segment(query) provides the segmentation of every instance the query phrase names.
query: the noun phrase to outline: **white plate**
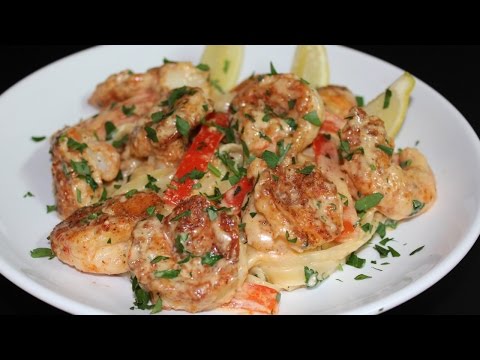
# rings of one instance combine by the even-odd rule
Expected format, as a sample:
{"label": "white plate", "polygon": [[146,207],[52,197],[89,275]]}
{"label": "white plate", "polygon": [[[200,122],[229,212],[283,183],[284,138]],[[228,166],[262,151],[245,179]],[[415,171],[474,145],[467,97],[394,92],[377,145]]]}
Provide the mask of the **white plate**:
{"label": "white plate", "polygon": [[[141,71],[161,64],[163,57],[198,63],[204,46],[110,46],[90,49],[56,62],[34,73],[11,88],[0,97],[0,125],[4,135],[0,143],[3,171],[0,181],[0,270],[3,275],[26,291],[52,305],[69,312],[79,314],[117,314],[148,313],[139,310],[131,311],[132,295],[129,280],[125,277],[98,276],[82,274],[56,260],[32,259],[28,251],[34,248],[48,246],[47,236],[59,220],[56,214],[46,214],[46,205],[54,203],[47,141],[35,143],[30,140],[31,136],[50,135],[58,129],[95,113],[95,109],[87,105],[87,98],[97,84],[113,72],[129,68]],[[370,264],[360,270],[347,266],[344,271],[336,273],[314,290],[300,290],[282,296],[280,314],[323,314],[338,313],[373,314],[382,312],[402,303],[428,288],[448,273],[465,255],[475,242],[480,231],[480,142],[469,124],[451,104],[426,84],[418,79],[406,122],[397,139],[398,147],[412,146],[420,139],[419,149],[427,156],[437,178],[438,201],[429,213],[402,225],[391,234],[397,241],[393,246],[403,256],[387,260],[392,264],[383,267],[383,273],[372,269]],[[373,57],[347,48],[329,46],[332,83],[346,85],[369,100],[402,74],[402,70]],[[253,72],[268,72],[270,60],[280,72],[289,72],[294,50],[294,46],[248,46],[241,77],[247,77]],[[379,260],[378,254],[368,247],[360,255],[369,260]],[[373,278],[359,281],[352,280],[361,272]],[[408,254],[424,244],[424,250],[412,256]],[[36,197],[22,198],[30,190]]]}

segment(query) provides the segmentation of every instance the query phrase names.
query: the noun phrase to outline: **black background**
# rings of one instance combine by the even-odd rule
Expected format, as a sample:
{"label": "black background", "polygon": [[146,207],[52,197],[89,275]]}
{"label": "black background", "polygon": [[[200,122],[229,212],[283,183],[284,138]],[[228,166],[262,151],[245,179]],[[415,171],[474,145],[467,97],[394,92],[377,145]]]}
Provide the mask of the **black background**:
{"label": "black background", "polygon": [[[430,85],[451,101],[469,121],[478,135],[480,131],[478,116],[480,73],[478,66],[479,45],[348,45],[352,47],[378,57],[407,70]],[[480,314],[480,294],[478,282],[479,273],[477,267],[480,262],[480,244],[478,241],[462,262],[443,279],[435,285],[410,301],[386,313],[391,315],[398,314]],[[0,93],[2,93],[15,83],[36,70],[60,58],[88,47],[76,45],[72,46],[0,46],[0,63],[2,67],[2,74],[0,78]],[[48,305],[24,292],[0,275],[0,314],[64,314],[63,312]],[[449,146],[462,139],[452,139],[452,143],[444,146]]]}

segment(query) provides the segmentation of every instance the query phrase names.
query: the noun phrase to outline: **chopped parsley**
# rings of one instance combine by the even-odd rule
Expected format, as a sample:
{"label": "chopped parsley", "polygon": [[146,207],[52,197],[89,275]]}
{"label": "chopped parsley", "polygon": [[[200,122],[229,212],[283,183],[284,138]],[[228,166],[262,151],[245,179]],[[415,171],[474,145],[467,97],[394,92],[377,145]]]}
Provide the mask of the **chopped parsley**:
{"label": "chopped parsley", "polygon": [[368,276],[364,274],[360,274],[358,275],[353,279],[357,280],[361,280],[370,279],[371,277],[372,276]]}
{"label": "chopped parsley", "polygon": [[79,178],[83,179],[90,185],[93,190],[95,190],[98,188],[98,184],[95,182],[91,176],[91,172],[87,162],[84,158],[80,162],[76,162],[72,160],[71,159],[70,164],[76,174],[79,175]]}
{"label": "chopped parsley", "polygon": [[398,221],[390,219],[387,219],[384,224],[385,224],[385,226],[392,229],[396,229],[398,224]]}
{"label": "chopped parsley", "polygon": [[354,253],[352,253],[348,258],[346,262],[346,264],[356,268],[363,268],[363,267],[365,264],[366,260],[359,257]]}
{"label": "chopped parsley", "polygon": [[391,253],[393,257],[399,257],[401,256],[400,253],[399,253],[394,249],[392,247],[388,246],[388,249],[390,253]]}
{"label": "chopped parsley", "polygon": [[310,175],[313,171],[315,168],[315,166],[314,165],[310,165],[308,166],[307,166],[302,169],[296,171],[297,173],[305,175]]}
{"label": "chopped parsley", "polygon": [[383,145],[379,144],[378,144],[375,146],[378,148],[388,155],[391,156],[393,155],[393,150],[394,152],[393,148]]}
{"label": "chopped parsley", "polygon": [[393,241],[395,240],[392,238],[385,238],[378,243],[380,244],[382,244],[380,245],[385,246],[388,242]]}
{"label": "chopped parsley", "polygon": [[217,187],[215,187],[214,190],[214,194],[212,195],[202,194],[209,200],[214,201],[218,201],[222,198],[222,194],[219,188]]}
{"label": "chopped parsley", "polygon": [[82,151],[87,148],[87,144],[83,143],[80,143],[69,137],[68,136],[67,147],[72,150],[79,151],[80,153],[84,152]]}
{"label": "chopped parsley", "polygon": [[298,239],[297,237],[293,238],[290,238],[290,235],[288,231],[286,231],[286,238],[287,242],[294,243],[296,243]]}
{"label": "chopped parsley", "polygon": [[294,119],[292,118],[288,118],[284,119],[284,120],[293,131],[295,131],[296,130],[298,126]]}
{"label": "chopped parsley", "polygon": [[187,137],[188,137],[190,129],[190,124],[185,120],[177,115],[176,118],[176,127],[178,131],[182,136]]}
{"label": "chopped parsley", "polygon": [[312,111],[304,116],[303,119],[309,122],[315,126],[321,127],[321,122],[316,111]]}
{"label": "chopped parsley", "polygon": [[242,167],[237,167],[237,166],[235,162],[230,156],[230,155],[225,152],[221,152],[223,153],[217,153],[216,155],[228,169],[230,171],[235,175],[229,176],[229,181],[232,186],[237,184],[246,174],[246,169]]}
{"label": "chopped parsley", "polygon": [[421,251],[422,251],[425,246],[422,246],[416,249],[412,252],[408,255],[411,256]]}
{"label": "chopped parsley", "polygon": [[34,196],[29,190],[28,192],[24,194],[23,198],[31,197],[35,197]]}
{"label": "chopped parsley", "polygon": [[278,73],[275,68],[272,62],[270,62],[270,75],[278,75]]}
{"label": "chopped parsley", "polygon": [[230,62],[228,59],[224,61],[223,72],[226,74],[228,72],[230,64]]}
{"label": "chopped parsley", "polygon": [[156,131],[151,127],[149,126],[145,126],[145,128],[144,128],[147,134],[147,138],[148,138],[153,142],[157,143],[159,142]]}
{"label": "chopped parsley", "polygon": [[[102,191],[101,198],[100,196],[99,202],[103,202],[107,200],[107,191],[105,187],[104,187]],[[78,191],[77,194],[78,196]]]}
{"label": "chopped parsley", "polygon": [[389,107],[391,98],[392,96],[392,91],[389,89],[387,89],[385,93],[384,103],[383,105],[383,109],[387,109]]}
{"label": "chopped parsley", "polygon": [[149,305],[150,300],[149,293],[142,288],[138,282],[137,278],[135,276],[131,278],[132,286],[132,292],[133,290],[135,300],[134,301],[134,306],[136,306],[141,310],[151,309],[153,305]]}
{"label": "chopped parsley", "polygon": [[123,114],[129,117],[135,114],[136,105],[132,105],[129,107],[124,105],[123,104],[122,109]]}
{"label": "chopped parsley", "polygon": [[150,216],[153,216],[155,214],[156,208],[155,206],[151,206],[146,209],[146,213]]}
{"label": "chopped parsley", "polygon": [[131,190],[126,193],[125,192],[125,197],[128,199],[133,197],[138,191],[137,189],[133,189]]}
{"label": "chopped parsley", "polygon": [[183,176],[179,179],[178,180],[179,183],[184,184],[187,179],[198,180],[203,178],[205,174],[205,172],[200,171],[196,169],[194,169]]}
{"label": "chopped parsley", "polygon": [[32,141],[36,142],[40,142],[45,140],[46,138],[45,136],[41,136],[37,137],[36,136],[32,136],[31,139]]}
{"label": "chopped parsley", "polygon": [[149,189],[153,191],[158,193],[160,190],[160,188],[155,184],[158,180],[152,176],[148,174],[147,173],[147,177],[148,181],[146,185],[145,186],[146,189]]}
{"label": "chopped parsley", "polygon": [[291,143],[284,147],[284,141],[282,140],[277,143],[277,147],[278,155],[270,151],[266,150],[262,155],[262,159],[266,162],[268,167],[272,169],[273,169],[277,166],[282,163],[291,147]]}
{"label": "chopped parsley", "polygon": [[110,121],[107,121],[104,126],[105,127],[106,137],[106,141],[112,140],[115,133],[116,133],[117,129],[115,125]]}
{"label": "chopped parsley", "polygon": [[364,106],[364,98],[361,96],[356,96],[356,100],[357,106],[362,107]]}
{"label": "chopped parsley", "polygon": [[388,256],[389,252],[389,250],[384,248],[383,247],[379,245],[375,245],[374,248],[380,255],[381,258],[384,258]]}
{"label": "chopped parsley", "polygon": [[56,256],[52,249],[48,248],[37,248],[30,251],[30,254],[32,258],[38,258],[49,257],[49,260],[54,258]]}
{"label": "chopped parsley", "polygon": [[206,209],[209,219],[212,221],[216,220],[218,216],[217,213],[217,209],[215,207],[211,206]]}
{"label": "chopped parsley", "polygon": [[376,233],[383,239],[386,235],[386,228],[385,224],[381,223],[379,223],[378,228],[377,226]]}
{"label": "chopped parsley", "polygon": [[187,210],[179,214],[173,218],[172,217],[171,222],[174,222],[179,220],[184,217],[187,217],[191,215],[191,210]]}
{"label": "chopped parsley", "polygon": [[57,206],[55,205],[46,205],[47,213],[47,214],[53,212],[57,211]]}
{"label": "chopped parsley", "polygon": [[297,100],[298,99],[291,99],[293,100],[289,100],[288,103],[289,110],[293,110],[296,104]]}
{"label": "chopped parsley", "polygon": [[340,199],[342,202],[344,206],[348,206],[349,202],[347,197],[344,195],[340,193],[339,192]]}
{"label": "chopped parsley", "polygon": [[304,266],[305,283],[307,288],[309,289],[313,288],[318,285],[320,281],[318,278],[318,272],[306,266]]}
{"label": "chopped parsley", "polygon": [[408,160],[401,162],[400,163],[400,167],[403,169],[410,167],[412,163],[412,160],[408,159]]}
{"label": "chopped parsley", "polygon": [[78,203],[82,203],[82,195],[81,190],[77,188],[76,191],[76,198]]}
{"label": "chopped parsley", "polygon": [[201,257],[201,264],[204,265],[212,266],[216,264],[221,258],[222,260],[223,256],[219,254],[216,254],[212,252],[210,252]]}
{"label": "chopped parsley", "polygon": [[414,216],[415,215],[424,208],[425,204],[417,200],[413,200],[412,205],[413,206],[413,210],[410,216]]}
{"label": "chopped parsley", "polygon": [[219,169],[214,166],[213,166],[210,162],[207,167],[210,172],[216,177],[220,177],[221,175],[221,173]]}
{"label": "chopped parsley", "polygon": [[210,69],[209,65],[205,64],[202,64],[202,63],[198,65],[197,64],[196,68],[202,71],[209,71]]}
{"label": "chopped parsley", "polygon": [[154,272],[154,277],[157,278],[172,279],[178,277],[181,271],[180,269],[174,270],[175,269],[170,269],[168,270],[158,270]]}
{"label": "chopped parsley", "polygon": [[163,111],[159,111],[151,114],[151,119],[153,123],[159,123],[159,122],[164,120],[169,116],[173,113],[172,112],[168,113],[164,113]]}
{"label": "chopped parsley", "polygon": [[225,92],[221,86],[219,85],[219,81],[217,80],[210,80],[210,84],[219,92],[222,94],[225,94]]}
{"label": "chopped parsley", "polygon": [[159,297],[157,301],[153,307],[152,308],[150,314],[155,314],[161,312],[163,308],[163,303],[161,298]]}
{"label": "chopped parsley", "polygon": [[374,193],[369,195],[368,195],[356,201],[355,206],[356,210],[360,212],[364,212],[374,207],[380,203],[384,196],[380,193]]}
{"label": "chopped parsley", "polygon": [[111,145],[118,149],[125,145],[129,138],[128,133],[121,138],[121,139],[113,141]]}
{"label": "chopped parsley", "polygon": [[361,226],[361,227],[363,231],[367,233],[371,232],[373,227],[372,224],[368,223],[366,223]]}
{"label": "chopped parsley", "polygon": [[169,258],[169,257],[158,255],[160,256],[157,256],[150,261],[151,264],[155,264],[161,261],[168,260]]}

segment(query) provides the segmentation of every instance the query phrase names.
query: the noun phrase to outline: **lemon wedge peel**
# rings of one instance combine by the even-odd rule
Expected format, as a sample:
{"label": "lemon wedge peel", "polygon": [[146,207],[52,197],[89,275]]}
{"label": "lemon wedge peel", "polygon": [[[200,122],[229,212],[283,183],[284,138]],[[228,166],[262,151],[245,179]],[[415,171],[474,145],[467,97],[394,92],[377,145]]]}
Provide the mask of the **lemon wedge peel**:
{"label": "lemon wedge peel", "polygon": [[225,93],[232,89],[237,84],[243,63],[244,55],[244,45],[208,45],[204,50],[201,59],[201,63],[209,66],[210,70],[210,80],[214,89],[220,93]]}
{"label": "lemon wedge peel", "polygon": [[322,45],[298,45],[296,49],[291,70],[292,73],[309,82],[313,88],[323,87],[328,85],[330,81],[330,70],[327,51],[326,47]]}
{"label": "lemon wedge peel", "polygon": [[[415,78],[410,73],[406,72],[389,86],[386,91],[383,92],[367,104],[364,108],[369,115],[377,116],[384,121],[386,130],[388,135],[395,138],[403,125],[410,102],[410,96],[415,86]],[[391,94],[388,106],[385,107],[386,103],[387,90],[390,90]]]}

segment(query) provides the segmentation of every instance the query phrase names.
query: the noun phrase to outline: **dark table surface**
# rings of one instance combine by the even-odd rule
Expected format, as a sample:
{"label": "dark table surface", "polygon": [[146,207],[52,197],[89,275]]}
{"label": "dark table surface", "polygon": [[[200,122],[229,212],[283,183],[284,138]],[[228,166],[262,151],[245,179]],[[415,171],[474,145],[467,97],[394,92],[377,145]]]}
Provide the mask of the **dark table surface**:
{"label": "dark table surface", "polygon": [[[454,45],[441,46],[419,45],[412,46],[402,45],[349,45],[354,48],[376,56],[407,70],[430,85],[451,101],[468,120],[478,134],[480,133],[480,125],[477,106],[479,99],[480,72],[477,65],[480,46]],[[480,293],[478,283],[479,272],[476,268],[480,262],[480,244],[478,241],[461,263],[444,278],[422,294],[390,311],[385,314],[480,314]],[[0,61],[3,70],[0,79],[0,94],[19,80],[45,65],[60,58],[88,47],[89,46],[2,46]],[[16,286],[0,275],[0,314],[65,314],[65,313],[33,297]]]}

